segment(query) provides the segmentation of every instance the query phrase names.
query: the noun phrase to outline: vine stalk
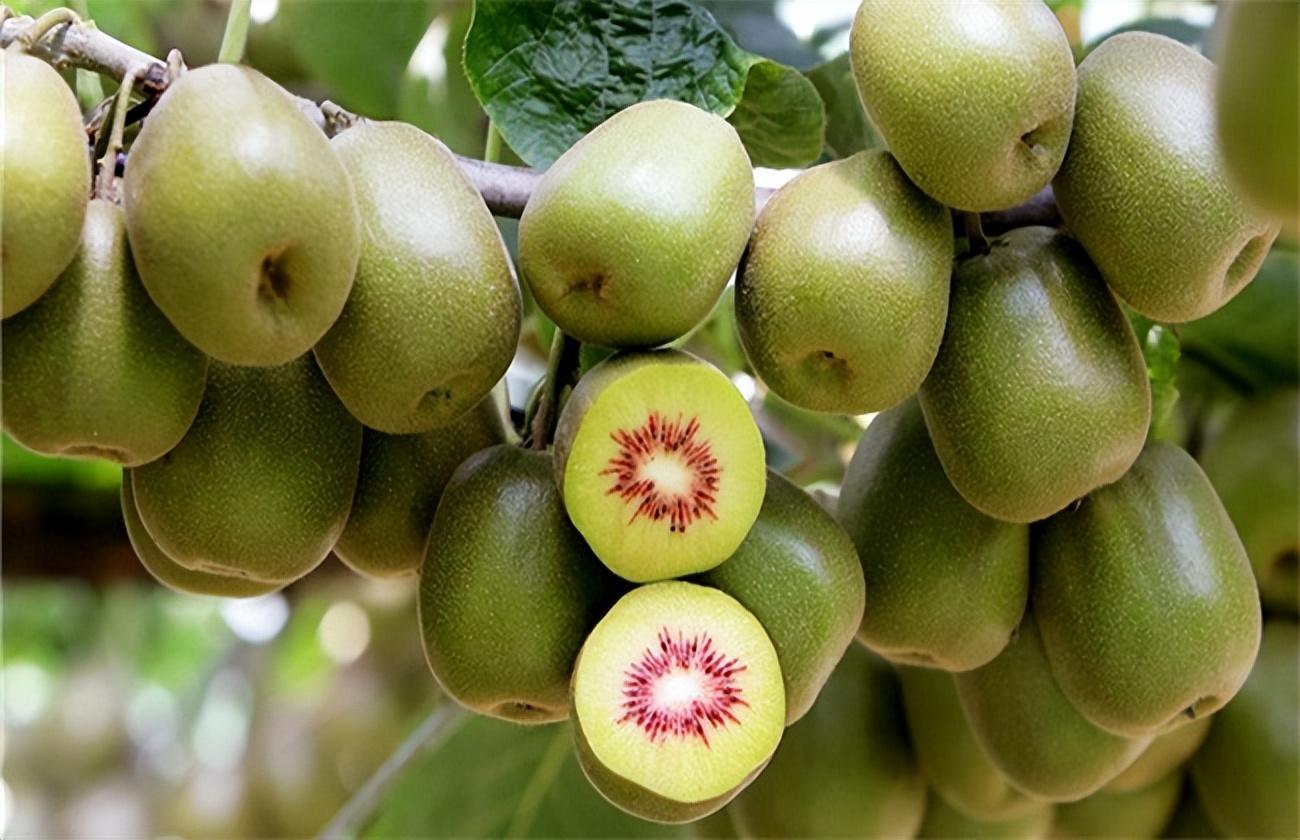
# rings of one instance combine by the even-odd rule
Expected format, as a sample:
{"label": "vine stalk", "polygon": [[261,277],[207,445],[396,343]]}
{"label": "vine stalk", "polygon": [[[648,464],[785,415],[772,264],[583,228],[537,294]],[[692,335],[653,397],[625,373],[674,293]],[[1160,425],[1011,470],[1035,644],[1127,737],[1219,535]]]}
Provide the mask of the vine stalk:
{"label": "vine stalk", "polygon": [[251,0],[230,0],[229,11],[217,59],[218,63],[229,63],[236,64],[242,61],[245,50],[251,10]]}

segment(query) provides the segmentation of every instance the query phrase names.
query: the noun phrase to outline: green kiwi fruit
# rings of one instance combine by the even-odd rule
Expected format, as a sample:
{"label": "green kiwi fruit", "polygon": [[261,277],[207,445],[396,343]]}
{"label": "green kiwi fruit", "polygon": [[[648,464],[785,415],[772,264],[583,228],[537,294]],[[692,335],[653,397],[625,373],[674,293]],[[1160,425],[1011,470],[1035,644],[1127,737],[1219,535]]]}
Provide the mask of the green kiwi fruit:
{"label": "green kiwi fruit", "polygon": [[288,364],[275,367],[237,367],[213,362],[198,416],[182,441],[163,457],[132,470],[132,489],[141,520],[158,548],[177,563],[192,570],[282,584],[307,574],[327,556],[345,525],[357,480],[363,430],[336,398],[309,353]]}
{"label": "green kiwi fruit", "polygon": [[915,391],[930,368],[939,347],[947,312],[953,245],[950,213],[911,184],[889,151],[868,151],[808,170],[778,190],[760,212],[736,285],[735,306],[738,331],[745,353],[760,378],[783,399],[809,410],[857,414],[889,408]]}
{"label": "green kiwi fruit", "polygon": [[788,729],[769,766],[729,807],[739,835],[746,838],[834,837],[853,838],[904,838],[913,836],[921,822],[925,800],[925,782],[908,745],[900,704],[896,678],[887,664],[857,644],[846,652],[811,711]]}
{"label": "green kiwi fruit", "polygon": [[980,747],[1012,785],[1031,796],[1049,801],[1074,801],[1091,794],[1132,764],[1151,741],[1151,736],[1129,738],[1108,732],[1092,724],[1069,702],[1054,679],[1034,616],[1027,612],[1016,637],[993,661],[977,669],[954,675],[962,708]]}
{"label": "green kiwi fruit", "polygon": [[586,343],[609,347],[649,347],[664,344],[685,334],[709,314],[736,267],[749,236],[754,218],[754,183],[748,155],[734,128],[721,118],[681,101],[659,100],[634,104],[607,119],[560,156],[540,179],[519,221],[518,266],[540,308],[560,329]]}
{"label": "green kiwi fruit", "polygon": [[507,441],[502,415],[493,395],[487,396],[469,412],[446,426],[418,434],[390,435],[370,429],[364,431],[358,485],[346,526],[334,548],[335,554],[352,569],[366,576],[382,578],[417,574],[423,561],[428,535],[442,491],[458,466],[474,453]]}
{"label": "green kiwi fruit", "polygon": [[871,603],[864,616],[858,638],[875,652],[893,661],[953,671],[968,670],[986,663],[1005,647],[1023,615],[1029,588],[1029,535],[1027,526],[994,520],[968,504],[950,484],[933,449],[918,402],[913,399],[875,417],[860,441],[846,471],[836,513],[857,546]]}
{"label": "green kiwi fruit", "polygon": [[1063,838],[1129,838],[1133,840],[1158,837],[1174,815],[1178,805],[1183,785],[1183,772],[1175,771],[1143,787],[1121,793],[1100,791],[1082,800],[1057,806],[1053,836]]}
{"label": "green kiwi fruit", "polygon": [[779,474],[768,471],[764,500],[758,517],[741,546],[727,561],[700,576],[699,580],[734,597],[758,618],[768,633],[777,652],[786,688],[786,724],[792,724],[806,713],[852,641],[863,617],[865,591],[862,573],[852,542],[831,516],[804,491]]}
{"label": "green kiwi fruit", "polygon": [[872,123],[910,177],[922,190],[945,205],[970,212],[1008,208],[1027,199],[1048,184],[1060,165],[1070,138],[1075,105],[1075,69],[1069,41],[1047,3],[999,0],[864,0],[859,7],[850,32],[849,57],[859,94]]}
{"label": "green kiwi fruit", "polygon": [[438,504],[420,574],[419,617],[426,660],[441,687],[459,703],[482,714],[523,723],[545,723],[569,717],[569,677],[584,638],[617,595],[621,583],[595,559],[566,518],[554,484],[551,455],[502,444],[482,451],[465,460],[450,478]]}
{"label": "green kiwi fruit", "polygon": [[362,225],[361,251],[352,292],[337,321],[313,349],[322,370],[348,409],[367,426],[389,434],[414,433],[445,425],[473,408],[504,374],[513,357],[520,332],[521,296],[500,231],[477,190],[468,182],[449,150],[438,140],[411,125],[394,122],[367,122],[345,130],[331,141],[354,186]]}
{"label": "green kiwi fruit", "polygon": [[1156,321],[1182,322],[1204,317],[1226,303],[1252,279],[1278,233],[1280,225],[1250,207],[1231,182],[1216,135],[1215,66],[1198,52],[1168,37],[1148,32],[1126,32],[1111,36],[1089,53],[1078,69],[1078,101],[1069,149],[1053,184],[1056,201],[1067,226],[1086,249],[1110,287],[1137,311]]}
{"label": "green kiwi fruit", "polygon": [[1230,837],[1289,838],[1300,836],[1300,710],[1300,625],[1290,619],[1270,619],[1264,626],[1258,659],[1240,693],[1212,718],[1209,736],[1190,762],[1197,800],[1221,833]]}
{"label": "green kiwi fruit", "polygon": [[1264,606],[1271,611],[1295,614],[1300,607],[1300,531],[1297,527],[1297,512],[1300,508],[1300,442],[1296,436],[1300,423],[1300,389],[1283,388],[1258,396],[1234,411],[1221,432],[1208,443],[1200,454],[1200,462],[1235,526],[1254,569]]}
{"label": "green kiwi fruit", "polygon": [[43,454],[76,457],[99,457],[132,467],[156,459],[179,443],[196,416],[204,391],[208,358],[182,338],[152,302],[137,277],[128,247],[123,210],[111,201],[96,199],[88,205],[78,253],[55,285],[33,305],[7,320],[0,334],[3,358],[4,429],[19,443]]}
{"label": "green kiwi fruit", "polygon": [[1105,785],[1100,791],[1106,793],[1128,793],[1152,784],[1183,766],[1199,748],[1207,736],[1212,718],[1207,715],[1156,737],[1133,764]]}
{"label": "green kiwi fruit", "polygon": [[645,819],[668,823],[694,820],[720,809],[764,767],[780,742],[785,720],[785,693],[776,651],[759,621],[737,601],[719,590],[679,580],[641,586],[624,595],[589,633],[573,671],[572,692],[575,740],[581,766],[594,786],[616,806]]}
{"label": "green kiwi fruit", "polygon": [[921,838],[965,838],[1006,838],[1010,840],[1033,840],[1050,836],[1058,807],[1048,802],[1031,802],[1031,806],[1021,815],[996,819],[980,819],[969,816],[951,805],[940,796],[931,794],[928,798],[924,820],[916,837]]}
{"label": "green kiwi fruit", "polygon": [[123,474],[121,489],[121,509],[129,542],[146,570],[162,584],[180,593],[237,598],[255,597],[280,589],[284,584],[191,570],[177,563],[159,549],[140,519],[133,497],[131,475],[128,469]]}
{"label": "green kiwi fruit", "polygon": [[1011,785],[980,746],[965,715],[952,674],[930,668],[902,666],[898,670],[908,731],[918,763],[932,789],[930,800],[943,799],[959,812],[979,821],[1000,821],[1024,816],[1037,809],[1037,802]]}
{"label": "green kiwi fruit", "polygon": [[284,90],[254,69],[233,64],[215,64],[184,72],[163,94],[131,147],[122,185],[131,248],[141,279],[156,304],[186,338],[210,356],[229,364],[268,366],[284,365],[310,349],[336,320],[351,290],[359,252],[359,223],[351,180],[324,134],[302,113]]}
{"label": "green kiwi fruit", "polygon": [[1226,836],[1213,823],[1198,799],[1189,773],[1184,781],[1181,799],[1173,815],[1160,836],[1167,838],[1191,838],[1195,840],[1206,840],[1206,838],[1218,838]]}
{"label": "green kiwi fruit", "polygon": [[744,399],[726,376],[709,364],[679,350],[618,354],[592,368],[579,382],[561,413],[555,439],[556,476],[567,512],[597,556],[618,575],[638,583],[703,572],[725,561],[740,545],[760,512],[765,486],[765,456],[761,435]]}
{"label": "green kiwi fruit", "polygon": [[91,180],[90,155],[79,107],[72,91],[55,70],[43,60],[11,50],[0,50],[0,111],[5,129],[0,134],[0,182],[3,186],[0,209],[0,275],[2,279],[2,317],[7,318],[35,302],[63,272],[76,253],[90,195]]}
{"label": "green kiwi fruit", "polygon": [[954,272],[949,318],[939,355],[919,395],[935,450],[951,483],[969,503],[992,517],[1028,523],[1049,516],[1095,488],[1120,478],[1137,458],[1147,434],[1152,407],[1147,372],[1133,329],[1081,246],[1066,233],[1046,227],[1020,228],[990,241],[990,251],[961,261]]}
{"label": "green kiwi fruit", "polygon": [[1171,443],[1152,442],[1123,479],[1099,489],[1034,529],[1033,609],[1055,680],[1072,705],[1092,723],[1115,734],[1134,736],[1163,732],[1219,710],[1237,691],[1252,668],[1259,642],[1261,615],[1258,591],[1246,552],[1211,484],[1191,456]]}

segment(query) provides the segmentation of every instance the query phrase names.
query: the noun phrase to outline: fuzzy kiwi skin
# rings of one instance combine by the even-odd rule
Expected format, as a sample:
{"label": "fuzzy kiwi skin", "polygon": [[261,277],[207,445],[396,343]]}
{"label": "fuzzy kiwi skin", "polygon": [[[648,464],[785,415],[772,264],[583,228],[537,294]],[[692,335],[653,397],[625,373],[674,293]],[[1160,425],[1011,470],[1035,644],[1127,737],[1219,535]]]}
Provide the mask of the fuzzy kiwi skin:
{"label": "fuzzy kiwi skin", "polygon": [[903,666],[898,669],[908,730],[917,760],[931,787],[931,801],[943,799],[959,812],[975,820],[1002,821],[1024,816],[1035,808],[1036,801],[1012,786],[992,762],[977,741],[963,710],[952,674],[937,669]]}
{"label": "fuzzy kiwi skin", "polygon": [[1132,765],[1105,785],[1100,792],[1107,793],[1128,793],[1148,786],[1181,768],[1196,752],[1208,734],[1212,716],[1207,716],[1156,737]]}
{"label": "fuzzy kiwi skin", "polygon": [[1053,835],[1060,838],[1153,838],[1159,836],[1172,817],[1178,805],[1183,785],[1183,772],[1176,770],[1141,788],[1121,793],[1100,791],[1083,800],[1058,805]]}
{"label": "fuzzy kiwi skin", "polygon": [[0,333],[5,430],[24,447],[53,456],[96,457],[133,467],[165,455],[181,441],[196,417],[204,392],[209,360],[178,333],[150,299],[138,277],[128,247],[123,209],[110,201],[95,198],[87,207],[79,251],[56,284],[34,304],[6,321]]}
{"label": "fuzzy kiwi skin", "polygon": [[581,768],[593,787],[613,805],[641,819],[664,824],[679,824],[693,822],[715,813],[732,801],[746,786],[762,773],[768,762],[763,763],[733,789],[719,796],[698,802],[686,803],[667,798],[612,772],[598,760],[586,739],[579,722],[575,716],[573,724],[575,750]]}
{"label": "fuzzy kiwi skin", "polygon": [[0,181],[4,185],[0,215],[0,275],[3,279],[3,318],[7,318],[32,304],[46,291],[75,256],[90,193],[90,155],[77,101],[70,88],[49,64],[32,56],[6,50],[0,57],[0,99],[7,138],[0,147]]}
{"label": "fuzzy kiwi skin", "polygon": [[1119,479],[1138,457],[1148,431],[1152,401],[1145,364],[1132,327],[1079,243],[1060,230],[1028,226],[990,241],[990,252],[960,261],[954,272],[949,318],[939,354],[919,396],[933,446],[951,483],[969,503],[989,516],[1011,522],[1032,522],[1051,515],[1097,487]]}
{"label": "fuzzy kiwi skin", "polygon": [[1031,807],[1026,813],[1012,817],[990,820],[978,819],[963,813],[939,796],[932,793],[928,798],[924,820],[916,837],[921,838],[1005,838],[1009,840],[1035,840],[1051,836],[1058,808],[1051,803],[1031,801]]}
{"label": "fuzzy kiwi skin", "polygon": [[1053,676],[1063,693],[1083,716],[1105,730],[1130,737],[1164,732],[1219,709],[1235,694],[1249,674],[1259,645],[1261,618],[1259,594],[1248,558],[1229,517],[1202,470],[1186,452],[1168,443],[1152,442],[1123,479],[1100,489],[1035,529],[1032,602]]}
{"label": "fuzzy kiwi skin", "polygon": [[586,343],[609,347],[654,347],[679,338],[705,318],[718,300],[748,240],[754,217],[753,175],[748,156],[734,128],[721,118],[686,103],[662,100],[636,103],[609,118],[568,149],[542,176],[519,221],[518,264],[540,308],[564,331]]}
{"label": "fuzzy kiwi skin", "polygon": [[[856,414],[887,409],[918,389],[938,352],[948,306],[953,241],[950,212],[916,188],[887,151],[875,150],[812,168],[781,188],[761,211],[736,283],[735,306],[738,333],[746,355],[761,379],[782,398],[809,410]],[[879,216],[879,225],[860,222],[860,218]]]}
{"label": "fuzzy kiwi skin", "polygon": [[623,586],[594,556],[568,520],[553,481],[550,455],[500,444],[473,455],[459,467],[448,482],[434,518],[420,577],[419,616],[426,659],[438,682],[457,702],[479,713],[521,723],[545,723],[568,718],[570,709],[569,684],[574,664],[586,636],[619,595]]}
{"label": "fuzzy kiwi skin", "polygon": [[186,594],[205,595],[235,598],[256,597],[282,588],[284,584],[253,580],[190,570],[176,562],[162,552],[149,534],[139,516],[132,493],[130,470],[123,472],[121,491],[121,509],[129,541],[145,569],[157,580],[172,590]]}
{"label": "fuzzy kiwi skin", "polygon": [[809,713],[788,729],[766,769],[729,807],[739,836],[747,838],[834,837],[913,837],[923,818],[926,785],[908,744],[895,674],[887,664],[860,645],[852,645],[845,654]]}
{"label": "fuzzy kiwi skin", "polygon": [[475,407],[449,425],[418,434],[390,435],[368,428],[364,432],[358,486],[346,526],[333,551],[355,572],[374,578],[389,578],[418,574],[439,499],[456,468],[473,453],[507,441],[501,411],[491,393]]}
{"label": "fuzzy kiwi skin", "polygon": [[863,619],[858,639],[890,661],[961,672],[985,664],[1004,648],[1023,615],[1030,587],[1029,527],[992,519],[966,502],[950,483],[931,444],[919,404],[913,398],[875,418],[862,437],[845,474],[837,508],[837,517],[856,544],[872,604]]}
{"label": "fuzzy kiwi skin", "polygon": [[776,649],[786,690],[786,726],[794,723],[808,711],[855,635],[862,618],[866,593],[862,573],[851,539],[809,495],[781,475],[769,470],[762,510],[740,548],[726,562],[698,577],[699,582],[727,592],[758,618]]}
{"label": "fuzzy kiwi skin", "polygon": [[165,456],[132,470],[132,488],[141,519],[160,548],[178,563],[194,570],[280,583],[304,576],[326,558],[342,531],[352,504],[361,453],[362,429],[335,396],[309,353],[277,367],[239,367],[212,362],[199,414],[181,442]]}
{"label": "fuzzy kiwi skin", "polygon": [[1078,106],[1068,152],[1053,184],[1056,200],[1066,224],[1087,250],[1112,289],[1138,312],[1160,322],[1183,322],[1205,317],[1231,299],[1254,277],[1280,226],[1249,206],[1231,182],[1216,133],[1215,94],[1216,67],[1205,57],[1168,37],[1144,32],[1125,32],[1106,39],[1078,67]]}
{"label": "fuzzy kiwi skin", "polygon": [[325,375],[348,409],[366,426],[391,434],[411,434],[446,425],[471,410],[506,372],[518,343],[521,314],[520,291],[501,233],[481,197],[461,171],[450,151],[440,141],[411,125],[395,122],[366,122],[339,134],[330,142],[351,177],[363,223],[360,256],[352,290],[338,319],[313,349]]}

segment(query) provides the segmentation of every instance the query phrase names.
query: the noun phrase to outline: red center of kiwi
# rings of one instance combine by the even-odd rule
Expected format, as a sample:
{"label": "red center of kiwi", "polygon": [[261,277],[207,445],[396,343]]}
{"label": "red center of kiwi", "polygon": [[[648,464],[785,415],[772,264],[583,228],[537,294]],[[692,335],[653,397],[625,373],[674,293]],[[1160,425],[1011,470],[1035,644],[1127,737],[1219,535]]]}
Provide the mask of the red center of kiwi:
{"label": "red center of kiwi", "polygon": [[687,638],[679,630],[675,638],[669,628],[665,627],[658,632],[658,651],[647,647],[639,660],[626,669],[623,687],[623,714],[618,723],[635,722],[652,742],[661,742],[670,737],[681,739],[697,738],[709,747],[707,730],[725,727],[728,721],[740,725],[731,708],[747,705],[735,676],[746,669],[734,658],[715,650],[712,640],[706,633]]}
{"label": "red center of kiwi", "polygon": [[[599,474],[614,476],[614,483],[606,494],[618,494],[629,504],[638,504],[628,524],[643,516],[656,521],[668,520],[671,532],[684,533],[690,524],[707,516],[716,521],[715,505],[720,468],[707,439],[700,439],[698,418],[693,417],[684,424],[680,414],[675,421],[665,421],[659,413],[653,411],[643,425],[630,431],[621,428],[611,434],[620,451]],[[654,478],[655,465],[664,461],[673,462],[686,476],[683,488],[666,488]]]}

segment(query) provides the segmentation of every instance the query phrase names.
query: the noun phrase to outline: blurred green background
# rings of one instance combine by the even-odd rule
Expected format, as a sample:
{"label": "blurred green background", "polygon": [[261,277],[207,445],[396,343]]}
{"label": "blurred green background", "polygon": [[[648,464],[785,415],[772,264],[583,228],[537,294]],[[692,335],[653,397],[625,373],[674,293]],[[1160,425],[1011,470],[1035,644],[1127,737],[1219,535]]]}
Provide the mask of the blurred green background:
{"label": "blurred green background", "polygon": [[[24,451],[6,438],[3,443],[3,780],[3,834],[8,837],[301,836],[317,833],[352,800],[343,823],[376,836],[446,835],[610,836],[688,833],[634,822],[605,805],[578,774],[563,727],[522,729],[484,720],[434,718],[437,696],[417,641],[413,581],[377,585],[350,574],[334,559],[283,592],[244,602],[177,595],[148,579],[126,541],[118,507],[119,469],[102,463],[49,460]],[[247,61],[298,93],[374,117],[403,119],[439,136],[457,153],[480,155],[488,123],[460,71],[460,51],[472,6],[459,0],[254,0]],[[776,466],[801,482],[832,493],[865,420],[808,415],[763,394],[744,370],[726,297],[688,346],[723,367],[753,399]],[[715,0],[706,4],[741,46],[806,72],[843,54],[856,0]],[[87,0],[80,9],[111,35],[160,57],[175,46],[193,66],[214,60],[227,13],[222,0]],[[1208,2],[1068,1],[1053,4],[1080,51],[1112,30],[1138,22],[1200,46],[1215,13]],[[1257,387],[1226,361],[1188,346],[1178,362],[1180,399],[1172,434],[1195,449]],[[517,409],[543,368],[550,327],[533,313],[508,381]],[[421,750],[376,808],[364,786],[404,740]],[[35,14],[59,4],[17,0],[17,12]],[[845,126],[832,115],[827,147],[834,148]],[[760,172],[760,183],[779,185],[789,173]]]}

